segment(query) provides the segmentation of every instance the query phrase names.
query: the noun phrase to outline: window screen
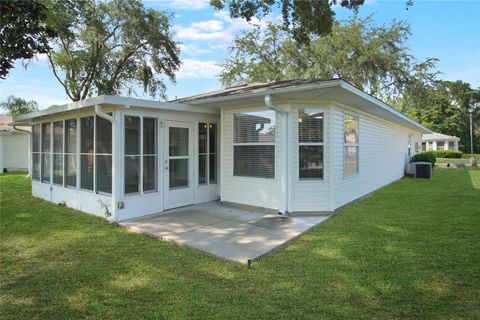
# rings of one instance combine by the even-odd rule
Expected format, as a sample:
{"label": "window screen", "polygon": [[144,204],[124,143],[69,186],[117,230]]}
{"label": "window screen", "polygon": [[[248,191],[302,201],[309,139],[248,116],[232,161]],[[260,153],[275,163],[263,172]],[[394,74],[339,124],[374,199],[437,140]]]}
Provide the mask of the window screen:
{"label": "window screen", "polygon": [[87,190],[93,190],[94,150],[94,118],[92,115],[91,117],[80,118],[80,148],[81,152],[80,159],[80,188]]}
{"label": "window screen", "polygon": [[299,154],[299,179],[303,180],[310,179],[323,179],[324,175],[323,160],[323,133],[324,115],[323,111],[316,109],[298,109],[298,132]]}
{"label": "window screen", "polygon": [[198,132],[198,144],[199,148],[198,163],[198,173],[199,177],[198,182],[199,185],[214,184],[217,182],[217,167],[216,163],[217,155],[216,153],[217,149],[217,125],[213,123],[199,123]]}
{"label": "window screen", "polygon": [[346,114],[344,116],[344,176],[350,176],[355,174],[359,172],[359,121],[358,117]]}
{"label": "window screen", "polygon": [[125,163],[125,183],[124,188],[125,194],[134,193],[139,193],[140,165],[140,118],[133,116],[125,116]]}
{"label": "window screen", "polygon": [[63,125],[63,121],[53,122],[53,183],[63,185],[63,132],[64,134]]}
{"label": "window screen", "polygon": [[69,119],[65,121],[65,177],[65,185],[71,187],[76,187],[77,165],[77,119]]}
{"label": "window screen", "polygon": [[41,124],[37,124],[32,126],[32,179],[37,181],[40,180],[40,150],[41,128]]}
{"label": "window screen", "polygon": [[143,118],[143,190],[144,192],[157,190],[157,119],[153,118]]}
{"label": "window screen", "polygon": [[111,122],[96,115],[96,123],[95,146],[96,152],[95,156],[96,182],[96,192],[111,194],[112,190],[112,126]]}
{"label": "window screen", "polygon": [[274,178],[275,174],[275,111],[260,111],[258,112],[238,113],[234,115],[234,175],[239,176],[265,178]]}

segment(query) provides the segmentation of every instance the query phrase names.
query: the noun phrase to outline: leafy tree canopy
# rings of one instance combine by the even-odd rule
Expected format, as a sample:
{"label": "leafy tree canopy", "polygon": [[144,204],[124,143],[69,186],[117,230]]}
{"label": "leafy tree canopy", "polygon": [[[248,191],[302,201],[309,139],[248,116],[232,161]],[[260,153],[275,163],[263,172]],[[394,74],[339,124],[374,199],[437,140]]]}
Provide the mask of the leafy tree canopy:
{"label": "leafy tree canopy", "polygon": [[[480,101],[480,89],[473,90],[469,84],[461,81],[447,81],[439,80],[434,82],[432,86],[421,90],[407,90],[403,96],[389,102],[398,110],[425,126],[434,131],[449,135],[453,135],[461,138],[460,145],[461,150],[469,153],[470,147],[470,139],[468,107],[475,101]],[[474,133],[474,150],[480,150],[480,126],[474,124],[480,124],[480,109],[473,113]]]}
{"label": "leafy tree canopy", "polygon": [[10,95],[6,101],[0,103],[0,109],[6,110],[8,115],[15,116],[31,112],[38,111],[38,104],[34,101],[27,101],[24,99]]}
{"label": "leafy tree canopy", "polygon": [[52,40],[52,49],[47,53],[54,75],[64,88],[66,93],[73,101],[82,100],[94,94],[101,95],[113,95],[125,92],[135,95],[137,87],[143,87],[144,91],[153,97],[165,98],[165,89],[164,78],[175,82],[175,73],[180,65],[178,45],[172,39],[170,23],[171,15],[151,9],[146,10],[139,0],[114,0],[106,1],[80,0],[75,2],[47,0],[50,22],[58,32],[58,37]]}
{"label": "leafy tree canopy", "polygon": [[57,34],[51,27],[46,24],[47,14],[46,6],[37,0],[21,1],[5,0],[0,2],[0,79],[5,79],[8,74],[10,69],[14,67],[15,60],[20,59],[31,59],[36,53],[46,53],[49,48],[47,37],[53,37]]}
{"label": "leafy tree canopy", "polygon": [[331,32],[334,21],[335,12],[332,10],[332,6],[336,5],[356,11],[364,2],[364,0],[304,0],[302,1],[292,0],[211,0],[210,3],[213,7],[219,10],[224,9],[228,7],[231,17],[236,18],[243,18],[249,22],[253,17],[262,18],[271,12],[275,6],[279,7],[281,11],[283,20],[283,28],[288,31],[292,32],[294,39],[302,43],[309,43],[311,33],[318,35],[325,35]]}
{"label": "leafy tree canopy", "polygon": [[366,92],[381,98],[400,95],[408,88],[422,88],[434,81],[437,74],[435,70],[436,59],[430,58],[418,63],[409,52],[406,42],[410,33],[409,25],[401,21],[394,21],[388,26],[374,26],[371,15],[364,19],[355,16],[343,23],[336,22],[330,35],[313,38],[309,45],[298,44],[280,25],[270,24],[264,29],[258,27],[235,38],[231,49],[231,57],[222,63],[221,81],[226,85],[248,82],[267,82],[297,78],[341,78]]}

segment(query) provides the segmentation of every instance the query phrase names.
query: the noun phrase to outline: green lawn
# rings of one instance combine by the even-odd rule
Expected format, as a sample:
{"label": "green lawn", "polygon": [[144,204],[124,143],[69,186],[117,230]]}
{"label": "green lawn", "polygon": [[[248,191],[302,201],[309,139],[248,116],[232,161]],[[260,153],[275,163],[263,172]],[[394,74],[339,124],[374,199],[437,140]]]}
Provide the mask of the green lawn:
{"label": "green lawn", "polygon": [[435,169],[433,180],[403,179],[348,208],[285,248],[254,264],[252,269],[167,242],[152,239],[109,224],[102,219],[32,198],[29,189],[29,180],[19,173],[0,176],[1,221],[0,258],[0,319],[178,319],[182,318],[257,319],[480,319],[480,171]]}

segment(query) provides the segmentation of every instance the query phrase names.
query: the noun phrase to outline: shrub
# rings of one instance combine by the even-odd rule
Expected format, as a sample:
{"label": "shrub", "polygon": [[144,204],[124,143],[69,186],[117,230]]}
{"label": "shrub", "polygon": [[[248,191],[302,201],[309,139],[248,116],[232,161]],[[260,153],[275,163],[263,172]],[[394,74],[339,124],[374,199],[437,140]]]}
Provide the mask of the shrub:
{"label": "shrub", "polygon": [[458,159],[462,158],[463,153],[459,151],[449,150],[438,150],[434,151],[430,151],[434,153],[435,153],[436,157],[439,158],[458,158]]}
{"label": "shrub", "polygon": [[428,152],[423,152],[415,155],[411,158],[410,162],[415,162],[422,161],[429,162],[434,166],[436,162],[436,156],[435,152],[431,151],[426,151]]}

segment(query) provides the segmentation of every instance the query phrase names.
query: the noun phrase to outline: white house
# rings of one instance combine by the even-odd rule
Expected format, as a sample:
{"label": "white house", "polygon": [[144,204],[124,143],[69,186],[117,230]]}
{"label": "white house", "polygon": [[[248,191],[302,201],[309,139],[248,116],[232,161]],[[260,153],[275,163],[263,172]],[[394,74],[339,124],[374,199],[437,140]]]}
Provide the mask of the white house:
{"label": "white house", "polygon": [[9,125],[13,121],[11,116],[5,115],[0,115],[0,173],[16,171],[28,171],[30,160],[30,127],[20,127]]}
{"label": "white house", "polygon": [[183,206],[219,199],[224,202],[272,209],[281,213],[330,212],[403,176],[410,156],[418,152],[422,134],[431,131],[385,104],[339,79],[327,80],[296,80],[239,86],[169,102],[160,102],[110,96],[101,96],[17,117],[15,123],[33,126],[32,151],[32,192],[34,196],[101,216],[108,210],[114,222]]}
{"label": "white house", "polygon": [[432,133],[422,135],[422,151],[439,150],[451,150],[458,151],[458,147],[460,138],[439,133],[434,132]]}

